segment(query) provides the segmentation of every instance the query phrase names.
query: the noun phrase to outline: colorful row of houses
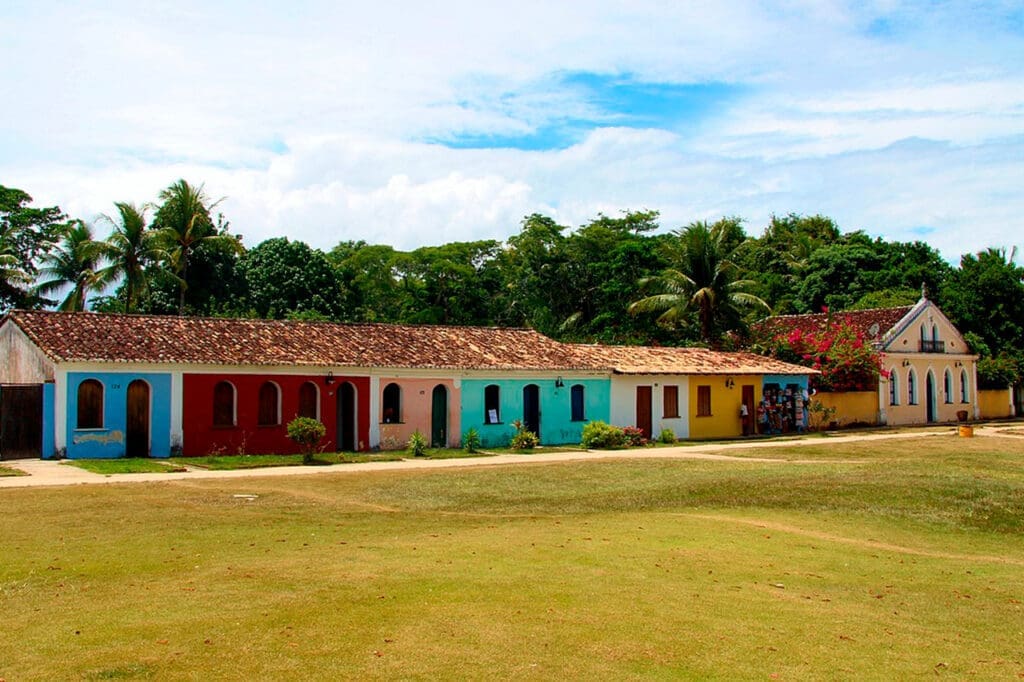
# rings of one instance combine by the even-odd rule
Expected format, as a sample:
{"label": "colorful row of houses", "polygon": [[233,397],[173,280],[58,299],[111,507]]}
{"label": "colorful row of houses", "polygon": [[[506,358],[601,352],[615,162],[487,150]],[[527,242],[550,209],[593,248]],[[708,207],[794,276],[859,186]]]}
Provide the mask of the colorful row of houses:
{"label": "colorful row of houses", "polygon": [[[0,457],[84,458],[294,452],[285,427],[296,415],[317,418],[328,428],[324,447],[332,452],[403,448],[416,430],[437,446],[457,446],[468,429],[476,429],[485,447],[507,444],[518,423],[539,435],[542,444],[579,443],[584,425],[595,420],[639,428],[650,438],[667,429],[678,439],[724,438],[754,433],[762,397],[806,392],[813,370],[755,354],[691,348],[631,347],[561,343],[528,329],[329,323],[15,311],[0,320]],[[997,405],[993,414],[983,414],[977,386],[977,360],[961,334],[932,302],[923,297],[915,306],[815,315],[775,316],[761,322],[762,333],[812,332],[839,319],[856,330],[881,353],[884,372],[876,391],[857,395],[819,394],[818,401],[838,406],[840,423],[915,424],[1008,415]]]}
{"label": "colorful row of houses", "polygon": [[753,414],[766,386],[806,390],[812,370],[750,353],[726,353],[694,348],[624,347],[561,343],[527,329],[301,322],[16,311],[0,321],[0,453],[4,458],[27,457],[112,458],[130,456],[204,455],[214,453],[279,453],[296,451],[286,434],[286,424],[298,415],[317,418],[326,425],[326,450],[361,451],[404,447],[412,433],[419,430],[436,446],[457,446],[468,429],[475,429],[486,447],[508,443],[518,423],[539,435],[542,444],[579,443],[585,423],[596,420],[640,428],[649,437],[668,429],[679,439],[733,437],[752,429]]}

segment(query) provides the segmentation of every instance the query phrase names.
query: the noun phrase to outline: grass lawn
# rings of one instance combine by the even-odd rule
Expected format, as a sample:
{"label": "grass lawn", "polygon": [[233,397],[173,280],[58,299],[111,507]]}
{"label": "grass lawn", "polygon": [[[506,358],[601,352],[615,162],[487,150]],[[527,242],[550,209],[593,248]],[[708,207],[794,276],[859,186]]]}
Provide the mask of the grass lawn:
{"label": "grass lawn", "polygon": [[[0,613],[4,613],[4,637],[0,639],[0,679],[578,679],[899,679],[944,676],[1014,679],[1024,674],[1024,461],[1019,438],[932,438],[858,444],[825,443],[812,464],[671,460],[622,460],[410,471],[104,485],[0,490]],[[793,449],[801,460],[814,445]]]}
{"label": "grass lawn", "polygon": [[62,465],[73,466],[98,474],[162,473],[166,473],[183,470],[166,460],[157,460],[145,458],[119,458],[117,459],[86,459],[64,460]]}
{"label": "grass lawn", "polygon": [[[289,455],[227,455],[192,457],[173,457],[170,461],[177,465],[217,470],[253,469],[266,467],[297,466],[303,465],[301,453]],[[314,465],[326,465],[361,462],[388,461],[396,461],[404,458],[403,453],[385,453],[371,454],[349,453],[318,453],[314,459]]]}
{"label": "grass lawn", "polygon": [[0,477],[14,476],[18,476],[25,475],[21,470],[15,469],[2,464],[0,464]]}

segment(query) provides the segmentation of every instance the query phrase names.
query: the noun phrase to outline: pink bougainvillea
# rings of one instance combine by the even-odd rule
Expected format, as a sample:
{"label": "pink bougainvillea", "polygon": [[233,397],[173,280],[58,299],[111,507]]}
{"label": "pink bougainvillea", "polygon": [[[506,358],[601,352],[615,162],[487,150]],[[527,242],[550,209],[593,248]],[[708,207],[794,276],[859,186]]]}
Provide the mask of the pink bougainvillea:
{"label": "pink bougainvillea", "polygon": [[830,391],[864,391],[877,389],[879,376],[883,374],[881,354],[867,341],[862,334],[843,321],[830,320],[819,329],[808,332],[795,329],[789,333],[776,336],[771,343],[772,354],[782,359],[813,368],[822,373],[812,379],[812,384],[821,390]]}

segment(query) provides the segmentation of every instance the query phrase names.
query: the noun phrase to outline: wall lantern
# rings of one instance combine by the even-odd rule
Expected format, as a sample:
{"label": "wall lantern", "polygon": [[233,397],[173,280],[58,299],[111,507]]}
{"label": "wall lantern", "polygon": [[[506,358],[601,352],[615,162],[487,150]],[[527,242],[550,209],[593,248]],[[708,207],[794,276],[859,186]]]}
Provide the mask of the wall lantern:
{"label": "wall lantern", "polygon": [[564,387],[564,383],[562,378],[561,377],[557,377],[555,381],[555,387],[558,388],[562,388]]}
{"label": "wall lantern", "polygon": [[962,362],[958,360],[955,363],[955,367],[962,367]]}
{"label": "wall lantern", "polygon": [[329,370],[325,378],[325,384],[330,385],[332,385],[334,382],[333,372]]}
{"label": "wall lantern", "polygon": [[729,389],[733,389],[735,384],[734,380],[730,377],[728,377],[725,381],[725,387]]}
{"label": "wall lantern", "polygon": [[911,365],[910,361],[905,359],[905,360],[902,361],[902,365],[903,367],[907,367]]}

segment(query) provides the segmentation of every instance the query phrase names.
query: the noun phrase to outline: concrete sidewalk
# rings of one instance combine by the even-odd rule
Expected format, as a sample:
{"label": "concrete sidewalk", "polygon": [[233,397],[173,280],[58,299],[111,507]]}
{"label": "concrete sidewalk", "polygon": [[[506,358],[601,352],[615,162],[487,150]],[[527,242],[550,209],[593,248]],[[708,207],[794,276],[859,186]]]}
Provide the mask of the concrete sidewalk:
{"label": "concrete sidewalk", "polygon": [[[195,468],[185,472],[104,475],[91,472],[53,460],[13,460],[2,462],[6,466],[24,471],[28,476],[0,477],[0,489],[7,488],[100,484],[208,479],[228,479],[304,475],[330,475],[377,471],[395,471],[507,465],[616,459],[693,459],[774,463],[819,463],[823,460],[795,460],[770,457],[771,450],[857,441],[914,439],[955,433],[955,427],[931,427],[896,433],[863,433],[847,435],[803,436],[662,448],[606,451],[540,452],[525,455],[515,454],[436,460],[418,459],[331,465],[274,467],[255,469],[216,471]],[[1000,426],[975,427],[976,437],[992,436],[1007,428],[1022,428],[1024,423],[1019,422]],[[728,455],[729,450],[766,449],[765,457],[736,457]]]}

